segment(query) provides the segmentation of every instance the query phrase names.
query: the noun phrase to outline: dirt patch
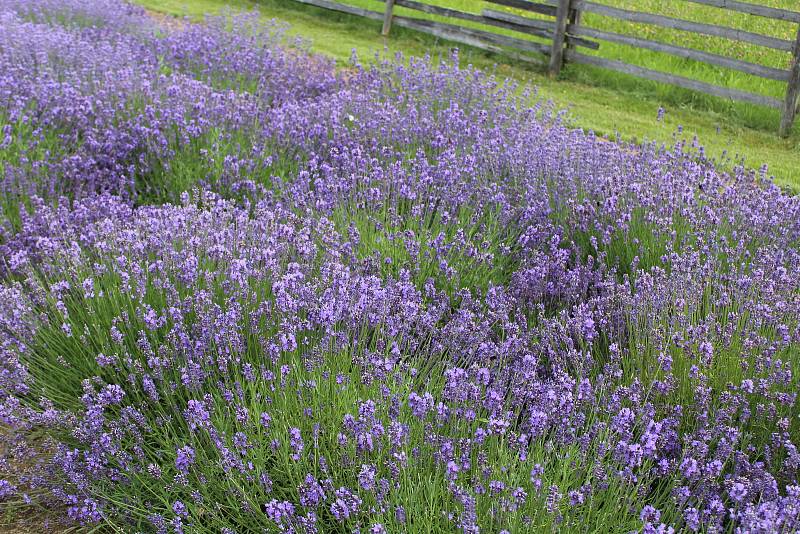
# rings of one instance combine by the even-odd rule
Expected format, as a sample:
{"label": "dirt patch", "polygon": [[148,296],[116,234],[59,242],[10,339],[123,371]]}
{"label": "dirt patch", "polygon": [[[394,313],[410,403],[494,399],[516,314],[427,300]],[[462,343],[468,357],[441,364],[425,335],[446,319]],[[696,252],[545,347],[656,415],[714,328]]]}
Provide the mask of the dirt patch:
{"label": "dirt patch", "polygon": [[76,527],[68,527],[60,523],[59,519],[52,519],[53,513],[48,511],[28,510],[23,511],[9,511],[0,516],[0,534],[79,534],[81,531]]}
{"label": "dirt patch", "polygon": [[[0,534],[55,534],[78,533],[83,531],[75,525],[67,525],[65,509],[61,506],[45,506],[40,502],[47,502],[41,499],[41,489],[33,491],[30,502],[26,502],[19,493],[12,494],[7,501],[0,501]],[[7,480],[16,486],[23,486],[20,481],[37,469],[36,457],[47,457],[51,448],[45,445],[45,440],[15,436],[12,429],[0,425],[0,480]]]}

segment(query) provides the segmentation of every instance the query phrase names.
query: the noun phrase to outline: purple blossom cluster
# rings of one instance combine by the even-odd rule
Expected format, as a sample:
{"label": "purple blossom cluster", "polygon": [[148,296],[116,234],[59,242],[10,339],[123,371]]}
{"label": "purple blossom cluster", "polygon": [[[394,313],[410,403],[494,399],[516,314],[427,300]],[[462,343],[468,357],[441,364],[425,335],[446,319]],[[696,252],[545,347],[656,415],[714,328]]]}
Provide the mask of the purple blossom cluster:
{"label": "purple blossom cluster", "polygon": [[300,39],[289,40],[285,34],[288,27],[274,20],[267,23],[254,12],[237,15],[207,17],[203,24],[187,24],[182,31],[171,32],[158,42],[160,56],[164,62],[174,68],[221,90],[234,88],[238,92],[246,91],[273,106],[290,101],[305,100],[326,94],[335,88],[337,81],[330,61],[320,56],[311,55],[308,50],[308,44]]}
{"label": "purple blossom cluster", "polygon": [[[337,76],[329,63],[287,44],[280,28],[248,15],[162,33],[137,9],[115,20],[112,0],[70,3],[40,1],[4,3],[0,33],[0,116],[16,159],[5,166],[4,187],[28,202],[0,236],[0,423],[11,431],[0,437],[0,503],[24,497],[63,511],[66,520],[140,532],[520,532],[524,531],[791,532],[800,529],[798,382],[800,327],[800,201],[740,164],[724,170],[694,146],[628,145],[569,128],[562,115],[528,92],[457,62],[381,58]],[[167,183],[172,203],[144,202]],[[172,182],[190,160],[201,175]]]}
{"label": "purple blossom cluster", "polygon": [[278,23],[264,25],[255,13],[232,17],[233,31],[226,31],[227,17],[209,18],[205,26],[186,24],[180,30],[164,31],[138,9],[116,1],[67,2],[27,1],[0,5],[3,31],[0,35],[0,147],[6,159],[0,171],[0,190],[7,211],[34,194],[55,201],[64,194],[74,199],[107,191],[131,199],[164,195],[163,181],[185,160],[208,157],[202,141],[228,139],[232,132],[256,128],[262,115],[279,102],[318,97],[336,84],[332,63],[303,53],[303,48],[291,49]]}

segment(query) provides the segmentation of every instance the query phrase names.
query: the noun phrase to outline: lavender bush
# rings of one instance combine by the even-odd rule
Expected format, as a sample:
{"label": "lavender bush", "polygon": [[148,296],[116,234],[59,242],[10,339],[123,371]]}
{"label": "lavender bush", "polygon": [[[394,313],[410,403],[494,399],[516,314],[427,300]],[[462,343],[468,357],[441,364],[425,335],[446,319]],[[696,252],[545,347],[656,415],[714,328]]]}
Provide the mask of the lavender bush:
{"label": "lavender bush", "polygon": [[107,0],[73,3],[38,1],[2,3],[0,117],[3,122],[4,221],[0,244],[0,419],[3,423],[0,503],[54,507],[67,523],[130,532],[660,532],[791,532],[800,529],[798,378],[800,319],[800,201],[770,184],[765,171],[721,170],[695,146],[625,145],[568,128],[561,115],[526,91],[450,61],[383,59],[339,73],[251,13],[165,32],[133,8]]}
{"label": "lavender bush", "polygon": [[[263,114],[278,102],[316,97],[336,85],[332,64],[280,46],[285,41],[276,23],[258,30],[255,15],[242,15],[234,18],[235,34],[224,31],[225,18],[211,19],[209,28],[190,26],[166,35],[138,10],[115,2],[65,4],[61,2],[26,2],[3,4],[3,31],[0,37],[0,119],[2,164],[0,186],[6,219],[17,222],[19,203],[35,195],[55,200],[65,195],[74,200],[105,191],[139,201],[173,199],[169,188],[181,190],[189,173],[193,184],[202,179],[218,182],[220,175],[194,176],[202,168],[214,168],[207,153],[221,142],[227,146],[245,137],[253,144]],[[119,19],[110,4],[131,15]],[[231,70],[253,73],[253,77],[232,76]],[[71,24],[76,19],[93,21],[91,26]],[[196,68],[199,60],[209,64],[205,72]]]}

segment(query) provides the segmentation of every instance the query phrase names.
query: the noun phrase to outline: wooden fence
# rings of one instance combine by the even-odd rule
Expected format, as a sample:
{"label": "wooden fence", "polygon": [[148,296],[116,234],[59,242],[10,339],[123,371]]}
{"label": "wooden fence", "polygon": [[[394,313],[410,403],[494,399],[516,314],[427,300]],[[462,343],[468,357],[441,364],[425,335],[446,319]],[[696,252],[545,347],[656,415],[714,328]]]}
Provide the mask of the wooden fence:
{"label": "wooden fence", "polygon": [[[790,41],[727,27],[618,8],[587,0],[485,0],[491,3],[543,15],[549,19],[535,19],[492,9],[484,9],[481,14],[467,13],[414,0],[375,0],[377,6],[384,4],[382,11],[369,10],[330,0],[294,0],[301,3],[382,21],[384,35],[388,35],[393,25],[424,32],[440,38],[494,52],[501,52],[519,60],[546,64],[549,74],[556,77],[566,61],[610,69],[646,79],[670,84],[724,98],[775,108],[781,111],[780,135],[787,136],[798,112],[798,98],[800,94],[800,12],[761,6],[736,0],[684,0],[690,2],[725,9],[745,14],[798,24],[797,39]],[[600,49],[599,41],[607,42],[669,54],[739,71],[754,76],[786,82],[785,98],[781,99],[720,86],[672,74],[580,52],[579,48]],[[755,45],[791,53],[791,65],[788,71],[681,46],[592,28],[582,24],[582,13],[592,13],[631,22],[646,24],[745,42]],[[394,7],[401,7],[456,20],[468,21],[547,39],[552,42],[547,44],[455,24],[395,15]],[[549,57],[547,63],[529,53],[541,54]]]}

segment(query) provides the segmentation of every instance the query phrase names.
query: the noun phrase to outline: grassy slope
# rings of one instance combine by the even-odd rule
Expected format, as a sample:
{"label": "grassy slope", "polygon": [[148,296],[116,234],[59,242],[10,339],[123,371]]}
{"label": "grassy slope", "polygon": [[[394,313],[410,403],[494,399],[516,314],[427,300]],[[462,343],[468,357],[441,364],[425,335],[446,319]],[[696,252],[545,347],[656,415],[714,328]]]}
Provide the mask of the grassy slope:
{"label": "grassy slope", "polygon": [[[790,53],[716,37],[678,31],[651,25],[629,23],[587,12],[582,23],[594,28],[668,42],[676,42],[689,47],[781,69],[788,68],[791,58]],[[601,41],[599,50],[595,52],[582,48],[583,52],[681,74],[728,87],[741,89],[782,98],[785,94],[785,84],[722,69],[696,61],[686,60],[668,55]],[[798,25],[680,1],[668,0],[603,0],[603,3],[632,10],[657,13],[698,22],[712,23],[758,33],[794,42]],[[493,4],[485,0],[426,0],[424,2],[478,14],[484,9],[502,10],[533,18],[538,15]],[[398,7],[396,14],[449,22],[453,20]],[[337,0],[345,3],[375,10],[380,8],[379,0]],[[511,31],[491,27],[492,31],[524,39],[543,40]],[[794,0],[771,0],[771,5],[795,10]],[[481,28],[479,24],[459,20],[459,24]],[[750,118],[752,120],[760,114],[757,108]],[[538,18],[552,21],[552,17],[538,16]]]}
{"label": "grassy slope", "polygon": [[[601,41],[598,52],[582,48],[583,52],[687,76],[719,85],[782,98],[785,94],[785,83],[742,74],[695,61],[674,57],[669,55]],[[789,66],[792,54],[740,42],[649,25],[629,23],[587,12],[582,24],[612,32],[639,36],[659,41],[680,43],[685,46],[785,70]],[[603,3],[634,10],[658,13],[699,22],[713,23],[793,41],[797,31],[797,26],[787,22],[772,20],[680,1],[664,0],[603,0]],[[650,84],[650,88],[660,98],[670,102],[694,102],[710,108],[736,114],[740,119],[759,127],[774,127],[770,117],[757,107],[735,104],[664,86]],[[529,17],[552,20],[552,18],[493,4],[485,0],[424,0],[426,2],[477,14],[485,9],[502,10]],[[580,76],[566,76],[605,85],[618,86],[620,77],[614,72],[595,69],[587,77],[587,69],[582,69]],[[450,22],[447,18],[425,14],[418,11],[397,7],[395,13],[401,15]],[[338,0],[345,3],[373,10],[380,9],[379,0]],[[541,39],[512,31],[490,28],[494,31],[518,38],[545,41]],[[770,0],[775,7],[792,8],[793,0]],[[463,25],[481,28],[481,24],[459,21]],[[626,85],[638,85],[633,79],[626,79]]]}
{"label": "grassy slope", "polygon": [[[620,133],[624,139],[671,141],[677,126],[682,125],[687,136],[697,135],[709,154],[716,157],[725,151],[732,156],[742,156],[752,168],[767,163],[777,182],[796,191],[800,190],[800,126],[785,140],[775,134],[779,118],[776,111],[746,106],[732,105],[685,91],[576,66],[568,68],[562,80],[553,82],[532,66],[503,64],[504,58],[462,48],[462,60],[489,70],[496,65],[497,75],[530,82],[539,87],[540,94],[570,109],[576,125],[604,134]],[[298,4],[289,0],[262,0],[258,3],[246,0],[137,0],[142,6],[164,13],[197,17],[205,13],[215,13],[227,7],[238,9],[258,8],[265,17],[281,19],[291,24],[293,33],[311,40],[315,51],[327,54],[342,63],[346,62],[355,48],[364,59],[387,46],[390,51],[401,51],[408,55],[447,54],[448,46],[425,35],[395,27],[389,40],[380,36],[379,23]],[[447,5],[475,5],[477,0],[438,0]],[[375,0],[348,0],[353,3],[380,8],[380,3]],[[668,110],[664,122],[656,122],[657,110],[663,104]],[[735,55],[756,61],[744,52]],[[636,0],[640,2],[656,3],[660,0]],[[653,66],[645,59],[636,63]],[[774,0],[776,5],[785,0]]]}
{"label": "grassy slope", "polygon": [[[620,133],[626,139],[646,139],[670,142],[677,127],[682,124],[687,135],[697,135],[713,157],[725,151],[732,156],[742,156],[750,166],[757,167],[764,163],[768,164],[778,183],[800,191],[800,130],[798,126],[787,140],[775,135],[778,112],[746,106],[731,106],[720,101],[709,107],[708,98],[662,86],[596,72],[576,66],[568,69],[564,80],[553,82],[534,68],[523,65],[498,64],[498,74],[530,82],[538,86],[541,94],[570,109],[577,125],[604,134]],[[281,19],[291,24],[292,32],[312,40],[314,50],[327,54],[341,62],[346,62],[355,48],[363,59],[386,47],[412,55],[447,53],[447,46],[425,35],[396,28],[391,38],[383,40],[376,22],[300,5],[289,0],[263,0],[257,3],[247,0],[137,0],[147,8],[169,14],[197,17],[229,7],[235,9],[258,8],[265,17]],[[490,68],[505,59],[462,48],[462,59],[481,67]],[[661,104],[668,109],[665,121],[659,123],[654,119]],[[448,5],[472,3],[476,0],[447,0]],[[354,0],[369,3],[381,6],[374,0]]]}

